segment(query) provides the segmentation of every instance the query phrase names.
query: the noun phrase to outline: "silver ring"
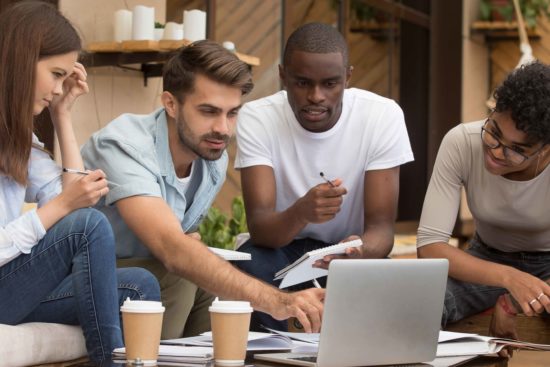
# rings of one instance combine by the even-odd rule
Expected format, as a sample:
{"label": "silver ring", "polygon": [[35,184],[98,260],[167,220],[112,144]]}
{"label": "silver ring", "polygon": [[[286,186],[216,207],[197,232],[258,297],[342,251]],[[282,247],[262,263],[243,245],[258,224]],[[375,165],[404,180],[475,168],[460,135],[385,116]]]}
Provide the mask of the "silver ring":
{"label": "silver ring", "polygon": [[538,301],[536,298],[532,300],[529,302],[529,305],[533,305],[535,302],[539,302]]}
{"label": "silver ring", "polygon": [[539,300],[545,295],[542,291],[537,297],[536,299]]}

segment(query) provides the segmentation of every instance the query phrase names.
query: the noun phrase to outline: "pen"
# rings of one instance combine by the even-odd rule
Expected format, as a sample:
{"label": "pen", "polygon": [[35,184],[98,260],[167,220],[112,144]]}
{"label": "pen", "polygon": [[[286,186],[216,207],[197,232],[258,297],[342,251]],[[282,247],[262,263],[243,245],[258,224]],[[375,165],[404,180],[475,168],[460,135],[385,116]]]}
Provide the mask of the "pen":
{"label": "pen", "polygon": [[[62,170],[63,172],[76,174],[83,175],[89,175],[89,172],[76,169],[68,168],[63,167]],[[118,184],[107,180],[107,182],[109,185],[116,186],[121,186]]]}
{"label": "pen", "polygon": [[320,172],[320,175],[331,187],[335,187],[333,183],[325,177],[324,173],[322,172]]}
{"label": "pen", "polygon": [[313,278],[312,283],[313,281],[314,286],[317,288],[322,288],[320,284],[319,283],[316,278]]}

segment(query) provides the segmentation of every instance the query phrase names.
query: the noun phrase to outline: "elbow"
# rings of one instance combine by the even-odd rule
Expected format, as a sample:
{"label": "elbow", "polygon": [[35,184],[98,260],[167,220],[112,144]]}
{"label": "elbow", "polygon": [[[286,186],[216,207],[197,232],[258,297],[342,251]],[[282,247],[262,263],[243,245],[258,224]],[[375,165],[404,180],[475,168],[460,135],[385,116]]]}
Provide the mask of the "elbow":
{"label": "elbow", "polygon": [[439,243],[434,243],[426,245],[417,248],[417,254],[418,258],[444,258],[444,257],[440,250],[441,248]]}
{"label": "elbow", "polygon": [[256,246],[267,248],[278,248],[282,247],[287,244],[285,243],[279,243],[276,238],[275,238],[271,236],[264,236],[260,233],[257,233],[252,230],[250,230],[250,237],[249,241]]}
{"label": "elbow", "polygon": [[161,260],[161,262],[166,270],[170,273],[178,273],[177,261],[174,261],[175,257],[168,257]]}
{"label": "elbow", "polygon": [[420,258],[430,258],[429,254],[428,256],[428,251],[426,251],[426,246],[421,247],[417,248],[417,257]]}

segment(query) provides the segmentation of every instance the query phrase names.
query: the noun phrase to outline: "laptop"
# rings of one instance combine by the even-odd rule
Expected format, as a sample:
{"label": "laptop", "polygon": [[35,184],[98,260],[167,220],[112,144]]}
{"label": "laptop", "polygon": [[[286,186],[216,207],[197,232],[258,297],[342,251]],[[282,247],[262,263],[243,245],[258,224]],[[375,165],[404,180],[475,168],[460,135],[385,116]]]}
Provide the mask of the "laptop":
{"label": "laptop", "polygon": [[404,259],[398,260],[378,259],[333,260],[329,267],[322,326],[317,354],[286,353],[254,354],[255,359],[300,366],[325,367],[343,367],[397,364],[411,364],[435,360],[448,271],[448,261],[444,259]]}

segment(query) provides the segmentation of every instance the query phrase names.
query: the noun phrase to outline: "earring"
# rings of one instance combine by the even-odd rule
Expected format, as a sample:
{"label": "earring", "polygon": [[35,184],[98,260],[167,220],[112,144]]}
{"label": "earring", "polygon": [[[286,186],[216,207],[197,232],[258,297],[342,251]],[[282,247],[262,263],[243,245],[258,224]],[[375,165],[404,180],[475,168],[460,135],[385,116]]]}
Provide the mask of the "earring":
{"label": "earring", "polygon": [[535,174],[533,178],[535,178],[537,176],[538,172],[539,165],[540,161],[540,156],[541,158],[542,153],[538,155],[537,159],[537,163],[535,171]]}

